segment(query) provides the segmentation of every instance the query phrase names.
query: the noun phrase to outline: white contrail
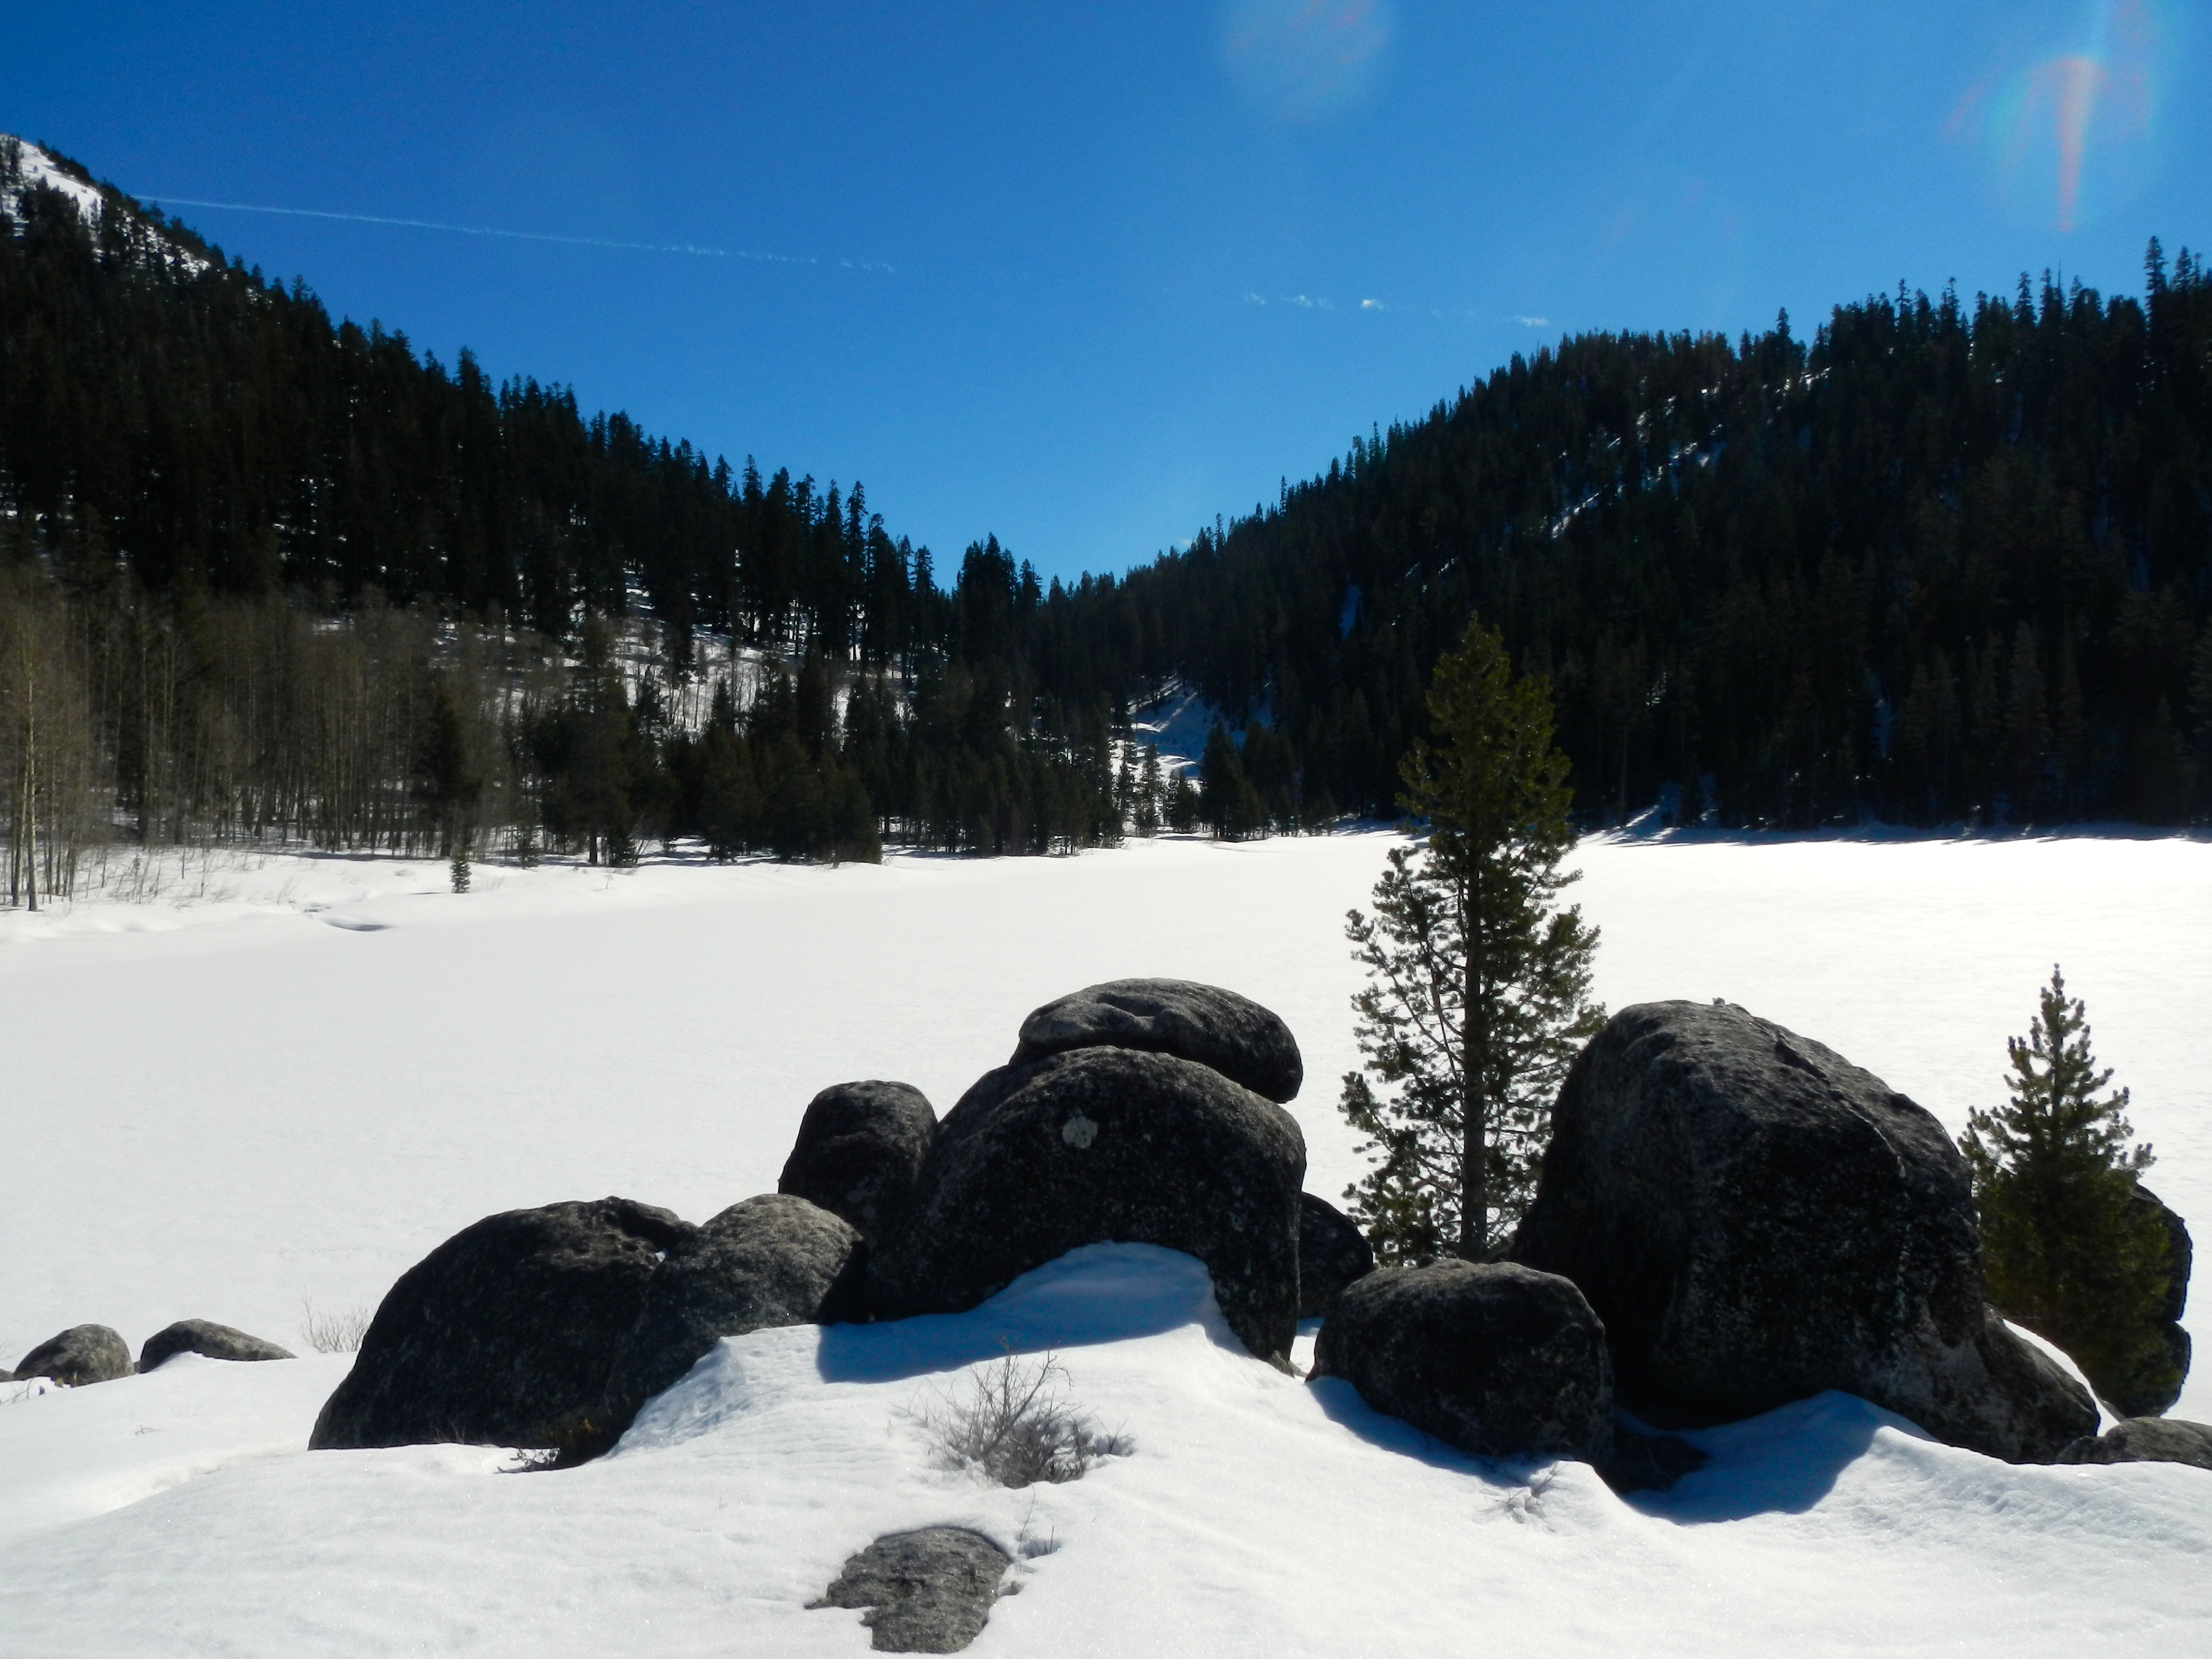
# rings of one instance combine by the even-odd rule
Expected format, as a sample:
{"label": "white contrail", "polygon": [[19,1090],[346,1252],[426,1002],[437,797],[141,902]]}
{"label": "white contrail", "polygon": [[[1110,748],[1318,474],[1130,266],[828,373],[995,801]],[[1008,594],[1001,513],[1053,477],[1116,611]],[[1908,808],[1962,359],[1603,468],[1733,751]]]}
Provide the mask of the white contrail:
{"label": "white contrail", "polygon": [[841,268],[891,272],[896,267],[878,262],[823,258],[698,246],[687,243],[659,244],[530,232],[487,227],[471,227],[415,219],[162,196],[145,198],[157,206],[178,206],[265,214],[429,230],[455,234],[629,251],[644,251],[816,267],[834,263]]}

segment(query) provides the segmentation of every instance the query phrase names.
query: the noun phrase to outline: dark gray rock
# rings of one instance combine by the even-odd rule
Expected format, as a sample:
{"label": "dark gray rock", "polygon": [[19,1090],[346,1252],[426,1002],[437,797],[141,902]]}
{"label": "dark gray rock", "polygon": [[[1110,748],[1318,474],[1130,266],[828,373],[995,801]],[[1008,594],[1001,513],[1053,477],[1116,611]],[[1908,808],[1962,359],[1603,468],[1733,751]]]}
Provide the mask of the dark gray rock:
{"label": "dark gray rock", "polygon": [[152,1371],[178,1353],[191,1352],[224,1361],[252,1362],[290,1359],[295,1357],[290,1351],[231,1327],[204,1320],[187,1319],[172,1324],[149,1339],[143,1345],[137,1368],[142,1373]]}
{"label": "dark gray rock", "polygon": [[840,1218],[797,1195],[773,1194],[750,1198],[720,1212],[671,1249],[647,1291],[641,1316],[612,1371],[607,1409],[599,1420],[607,1444],[621,1433],[646,1401],[680,1380],[721,1338],[764,1328],[834,1322],[861,1316],[864,1244],[859,1233]]}
{"label": "dark gray rock", "polygon": [[1597,1462],[1598,1472],[1616,1493],[1626,1495],[1639,1492],[1670,1490],[1678,1480],[1703,1468],[1709,1460],[1708,1454],[1674,1435],[1650,1432],[1626,1421],[1616,1413],[1611,1447]]}
{"label": "dark gray rock", "polygon": [[1375,1409],[1402,1419],[1437,1438],[1478,1456],[1563,1455],[1595,1462],[1611,1451],[1613,1417],[1613,1376],[1603,1327],[1572,1281],[1511,1263],[1479,1263],[1445,1257],[1413,1267],[1372,1272],[1345,1290],[1316,1338],[1313,1376],[1345,1379]]}
{"label": "dark gray rock", "polygon": [[1299,1318],[1304,1319],[1326,1316],[1345,1287],[1374,1269],[1374,1252],[1355,1223],[1336,1207],[1310,1192],[1300,1194],[1299,1249]]}
{"label": "dark gray rock", "polygon": [[2065,1464],[2109,1464],[2136,1462],[2178,1462],[2212,1471],[2212,1425],[2164,1418],[2136,1418],[2121,1421],[2100,1436],[2084,1437],[2064,1448],[2055,1461]]}
{"label": "dark gray rock", "polygon": [[376,1311],[350,1373],[325,1405],[311,1433],[310,1447],[337,1449],[456,1442],[587,1453],[605,1443],[601,1416],[613,1365],[636,1327],[662,1255],[687,1243],[697,1230],[665,1210],[623,1198],[610,1198],[498,1213],[463,1230],[400,1277]]}
{"label": "dark gray rock", "polygon": [[986,1073],[944,1120],[909,1206],[869,1258],[870,1304],[878,1317],[969,1310],[1024,1273],[1082,1245],[1109,1242],[1146,1243],[1188,1253],[1208,1266],[1224,1319],[1253,1353],[1282,1361],[1295,1334],[1298,1303],[1298,1194],[1305,1162],[1302,1133],[1291,1115],[1211,1068],[1176,1056],[1109,1047],[1080,1048]]}
{"label": "dark gray rock", "polygon": [[1556,1103],[1537,1196],[1508,1251],[1512,1260],[1574,1279],[1606,1326],[1621,1393],[1685,1419],[1747,1417],[1828,1388],[1856,1394],[1911,1419],[1941,1439],[2014,1462],[2045,1462],[2095,1424],[2094,1401],[2051,1359],[2010,1332],[1984,1304],[1975,1218],[1965,1164],[1941,1125],[1920,1107],[1826,1048],[1731,1006],[1672,1002],[1629,1007],[1615,1016],[1576,1060]]}
{"label": "dark gray rock", "polygon": [[81,1387],[132,1375],[133,1367],[128,1346],[118,1333],[104,1325],[85,1324],[66,1329],[33,1349],[19,1361],[14,1374],[15,1381],[45,1377],[67,1387]]}
{"label": "dark gray rock", "polygon": [[2185,1312],[2189,1280],[2193,1264],[2192,1242],[2185,1220],[2139,1183],[2133,1190],[2133,1202],[2154,1212],[2167,1238],[2170,1273],[2165,1300],[2155,1313],[2148,1352],[2124,1375],[2092,1376],[2091,1381],[2114,1410],[2125,1418],[2151,1418],[2167,1411],[2179,1398],[2191,1361],[2191,1335],[2179,1322]]}
{"label": "dark gray rock", "polygon": [[935,1527],[884,1535],[846,1561],[839,1577],[810,1607],[869,1608],[861,1623],[872,1629],[872,1648],[878,1651],[949,1653],[966,1649],[984,1627],[1012,1559],[982,1534],[957,1527]]}
{"label": "dark gray rock", "polygon": [[1105,1046],[1167,1054],[1210,1066],[1263,1097],[1279,1103],[1295,1098],[1303,1081],[1303,1063],[1296,1042],[1285,1023],[1268,1009],[1233,992],[1205,984],[1168,979],[1127,979],[1096,985],[1058,999],[1032,1012],[1020,1027],[1018,1046],[1009,1064],[1018,1065],[1070,1049]]}
{"label": "dark gray rock", "polygon": [[777,1191],[807,1200],[845,1220],[865,1237],[873,1237],[910,1194],[936,1131],[935,1111],[921,1091],[901,1082],[862,1081],[837,1085],[817,1094],[806,1108],[793,1151],[781,1175]]}
{"label": "dark gray rock", "polygon": [[2163,1203],[2156,1195],[2138,1183],[2134,1189],[2133,1200],[2137,1204],[2154,1210],[2168,1239],[2171,1274],[2165,1300],[2156,1316],[2164,1322],[2178,1322],[2185,1316],[2190,1279],[2193,1266],[2192,1238],[2183,1218]]}

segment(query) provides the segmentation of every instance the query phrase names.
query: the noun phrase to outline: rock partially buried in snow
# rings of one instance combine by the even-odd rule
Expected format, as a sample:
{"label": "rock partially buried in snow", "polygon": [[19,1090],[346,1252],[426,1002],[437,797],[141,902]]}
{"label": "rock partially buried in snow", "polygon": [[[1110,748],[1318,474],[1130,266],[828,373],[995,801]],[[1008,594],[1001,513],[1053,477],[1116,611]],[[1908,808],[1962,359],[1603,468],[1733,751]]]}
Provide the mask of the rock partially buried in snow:
{"label": "rock partially buried in snow", "polygon": [[1597,1463],[1612,1451],[1614,1396],[1605,1330],[1573,1282],[1514,1264],[1443,1259],[1415,1267],[1380,1269],[1358,1280],[1340,1295],[1316,1340],[1313,1376],[1347,1381],[1372,1408],[1402,1419],[1445,1443],[1478,1456],[1563,1455]]}
{"label": "rock partially buried in snow", "polygon": [[842,1218],[796,1195],[772,1194],[749,1199],[720,1212],[671,1249],[647,1290],[641,1313],[613,1369],[607,1407],[596,1422],[601,1444],[612,1443],[647,1400],[678,1381],[722,1338],[766,1328],[834,1322],[861,1316],[861,1236]]}
{"label": "rock partially buried in snow", "polygon": [[2129,1418],[2100,1433],[2081,1437],[2059,1454],[2059,1462],[2185,1462],[2193,1468],[2212,1468],[2212,1425],[2201,1422],[2185,1422],[2179,1418]]}
{"label": "rock partially buried in snow", "polygon": [[937,1128],[934,1109],[922,1092],[904,1083],[871,1080],[841,1084],[820,1091],[805,1109],[796,1141],[778,1182],[778,1192],[804,1198],[841,1218],[865,1237],[872,1237],[909,1195]]}
{"label": "rock partially buried in snow", "polygon": [[352,1370],[324,1406],[309,1439],[311,1448],[339,1449],[457,1442],[573,1452],[596,1448],[602,1437],[599,1421],[613,1366],[638,1323],[662,1255],[685,1243],[697,1230],[662,1208],[612,1197],[499,1213],[466,1227],[400,1277],[374,1315]]}
{"label": "rock partially buried in snow", "polygon": [[137,1368],[140,1373],[150,1372],[177,1354],[189,1352],[223,1361],[257,1362],[289,1359],[296,1357],[283,1347],[226,1325],[204,1320],[188,1319],[173,1322],[143,1344]]}
{"label": "rock partially buried in snow", "polygon": [[880,1316],[966,1311],[1029,1271],[1082,1245],[1113,1242],[1152,1243],[1194,1255],[1208,1266],[1224,1318],[1254,1354],[1280,1360],[1294,1339],[1298,1304],[1298,1194],[1305,1162],[1302,1133],[1291,1115],[1207,1066],[1167,1054],[1109,1047],[1079,1048],[987,1073],[944,1119],[909,1207],[869,1256],[870,1306]]}
{"label": "rock partially buried in snow", "polygon": [[1023,1023],[1011,1064],[1018,1065],[1072,1049],[1106,1046],[1167,1054],[1210,1066],[1264,1097],[1281,1103],[1295,1097],[1303,1082],[1303,1062],[1295,1040],[1285,1024],[1270,1010],[1231,991],[1193,981],[1149,978],[1107,981],[1062,997],[1034,1010]]}
{"label": "rock partially buried in snow", "polygon": [[861,1622],[872,1630],[872,1648],[881,1652],[951,1653],[966,1649],[984,1627],[1012,1559],[982,1534],[959,1527],[934,1527],[884,1535],[846,1561],[840,1575],[810,1607],[868,1608]]}
{"label": "rock partially buried in snow", "polygon": [[85,1324],[66,1329],[33,1348],[17,1363],[13,1380],[26,1381],[43,1376],[67,1387],[88,1386],[131,1375],[134,1370],[128,1346],[118,1332],[104,1325]]}
{"label": "rock partially buried in snow", "polygon": [[2056,1461],[2066,1464],[2110,1464],[2136,1462],[2177,1462],[2212,1471],[2212,1426],[2179,1419],[2139,1418],[2123,1420],[2100,1436],[2085,1437],[2065,1447]]}
{"label": "rock partially buried in snow", "polygon": [[1964,1161],[1933,1115],[1826,1048],[1733,1006],[1669,1001],[1620,1012],[1577,1058],[1557,1103],[1537,1195],[1508,1253],[1514,1261],[1574,1279],[1604,1322],[1623,1394],[1709,1420],[1747,1417],[1829,1388],[1855,1394],[1911,1419],[1941,1439],[2014,1462],[2045,1462],[2096,1425],[2094,1401],[2049,1358],[2008,1331],[1984,1304],[1974,1212]]}
{"label": "rock partially buried in snow", "polygon": [[1299,1260],[1301,1319],[1326,1316],[1345,1287],[1374,1269],[1373,1251],[1354,1222],[1333,1205],[1309,1192],[1300,1195]]}

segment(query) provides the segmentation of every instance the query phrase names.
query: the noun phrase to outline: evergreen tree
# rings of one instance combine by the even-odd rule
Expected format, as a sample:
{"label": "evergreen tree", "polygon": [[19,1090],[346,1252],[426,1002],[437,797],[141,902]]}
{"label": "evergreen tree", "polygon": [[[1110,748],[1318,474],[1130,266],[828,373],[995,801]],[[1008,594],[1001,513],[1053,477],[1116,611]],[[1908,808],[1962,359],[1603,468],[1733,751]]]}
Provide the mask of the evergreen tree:
{"label": "evergreen tree", "polygon": [[2000,1313],[2051,1340],[2072,1356],[2100,1394],[2109,1397],[2163,1392],[2181,1381],[2159,1320],[2171,1278],[2170,1243],[2155,1207],[2136,1200],[2137,1176],[2154,1161],[2148,1145],[2130,1146],[2127,1089],[2103,1094],[2113,1073],[2096,1067],[2083,1001],[2070,998],[2056,965],[2027,1036],[2008,1040],[2011,1089],[2005,1106],[1972,1112],[1960,1145],[1973,1181],[1989,1298]]}
{"label": "evergreen tree", "polygon": [[1549,1103],[1576,1048],[1604,1018],[1588,994],[1597,933],[1557,898],[1571,878],[1557,866],[1574,843],[1565,757],[1553,746],[1550,690],[1542,679],[1515,676],[1500,636],[1474,618],[1457,647],[1440,659],[1426,699],[1432,737],[1413,746],[1401,769],[1402,807],[1429,823],[1425,843],[1392,850],[1369,915],[1351,912],[1347,930],[1370,982],[1354,1000],[1365,1071],[1346,1075],[1341,1109],[1368,1139],[1371,1173],[1346,1192],[1380,1256],[1397,1261],[1451,1251],[1477,1260],[1509,1231],[1526,1207],[1549,1126]]}

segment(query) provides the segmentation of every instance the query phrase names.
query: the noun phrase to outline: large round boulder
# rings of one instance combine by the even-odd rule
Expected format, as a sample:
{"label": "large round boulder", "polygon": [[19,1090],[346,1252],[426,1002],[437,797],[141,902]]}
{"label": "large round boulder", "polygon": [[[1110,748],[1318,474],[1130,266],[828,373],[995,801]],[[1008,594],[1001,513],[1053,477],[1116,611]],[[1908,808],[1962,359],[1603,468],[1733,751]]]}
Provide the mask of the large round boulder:
{"label": "large round boulder", "polygon": [[400,1277],[377,1310],[350,1372],[325,1405],[310,1435],[311,1448],[337,1449],[455,1442],[573,1451],[595,1449],[604,1437],[599,1423],[613,1366],[637,1325],[663,1255],[685,1244],[697,1231],[669,1212],[630,1200],[613,1197],[501,1212],[466,1227]]}
{"label": "large round boulder", "polygon": [[130,1376],[134,1370],[128,1346],[118,1334],[105,1325],[85,1324],[66,1329],[33,1348],[21,1359],[15,1369],[15,1381],[44,1377],[67,1387],[80,1387]]}
{"label": "large round boulder", "polygon": [[1600,1463],[1612,1452],[1614,1391],[1604,1328],[1572,1281],[1511,1263],[1476,1263],[1454,1258],[1371,1273],[1345,1289],[1318,1334],[1312,1376],[1347,1381],[1371,1407],[1411,1423],[1437,1438],[1478,1456],[1563,1455]]}
{"label": "large round boulder", "polygon": [[1295,1334],[1298,1303],[1299,1190],[1304,1166],[1304,1137],[1291,1115],[1208,1066],[1169,1054],[1093,1046],[988,1073],[944,1119],[909,1206],[869,1257],[870,1305],[878,1316],[965,1311],[1029,1271],[1087,1243],[1145,1243],[1188,1253],[1207,1265],[1225,1321],[1255,1354],[1283,1360]]}
{"label": "large round boulder", "polygon": [[1354,1221],[1326,1200],[1310,1193],[1300,1194],[1299,1254],[1300,1319],[1325,1316],[1344,1288],[1374,1269],[1373,1250]]}
{"label": "large round boulder", "polygon": [[1058,1053],[1091,1047],[1114,1047],[1171,1054],[1209,1066],[1266,1098],[1279,1103],[1295,1098],[1303,1082],[1303,1063],[1296,1041],[1279,1016],[1250,1000],[1220,988],[1180,980],[1141,978],[1104,982],[1064,996],[1034,1010],[1023,1023],[1011,1064],[1018,1065]]}
{"label": "large round boulder", "polygon": [[2212,1471],[2212,1425],[2163,1418],[2141,1418],[2123,1420],[2100,1436],[2084,1437],[2063,1449],[2056,1461],[2068,1464],[2109,1464],[2135,1462],[2164,1462],[2182,1463]]}
{"label": "large round boulder", "polygon": [[844,1220],[799,1196],[771,1194],[751,1198],[721,1212],[672,1249],[647,1288],[641,1315],[613,1369],[606,1411],[597,1425],[608,1443],[626,1427],[643,1402],[682,1378],[722,1338],[765,1328],[836,1322],[863,1312],[862,1237]]}
{"label": "large round boulder", "polygon": [[797,1139],[778,1182],[778,1192],[806,1200],[844,1220],[865,1237],[873,1237],[910,1194],[936,1130],[936,1115],[922,1092],[903,1083],[870,1080],[837,1085],[816,1095],[803,1115]]}
{"label": "large round boulder", "polygon": [[190,1352],[223,1361],[255,1362],[290,1359],[296,1356],[280,1346],[228,1326],[198,1318],[176,1322],[149,1339],[142,1346],[137,1369],[142,1373],[151,1371],[179,1353]]}
{"label": "large round boulder", "polygon": [[1963,1159],[1933,1115],[1827,1048],[1732,1006],[1671,1002],[1631,1006],[1613,1017],[1577,1059],[1559,1096],[1536,1197],[1507,1253],[1514,1261],[1573,1279],[1605,1324],[1622,1394],[1709,1421],[1749,1415],[1830,1388],[1855,1394],[1911,1419],[1941,1439],[2015,1462],[2045,1462],[2095,1425],[2094,1401],[2053,1360],[2010,1332],[1984,1303],[1975,1214]]}

